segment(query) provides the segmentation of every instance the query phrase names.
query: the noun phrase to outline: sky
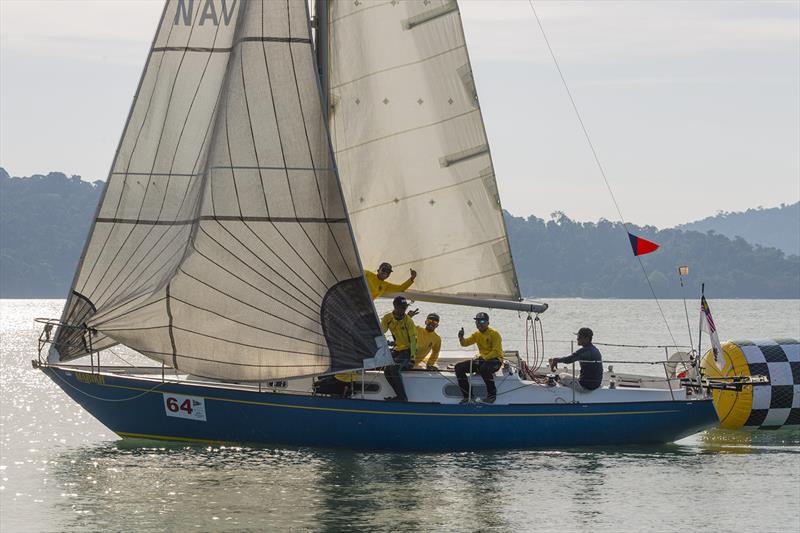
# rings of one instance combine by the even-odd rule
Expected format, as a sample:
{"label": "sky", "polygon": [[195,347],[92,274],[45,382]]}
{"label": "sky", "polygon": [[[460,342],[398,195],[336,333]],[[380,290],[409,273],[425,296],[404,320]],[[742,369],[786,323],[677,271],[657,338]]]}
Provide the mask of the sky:
{"label": "sky", "polygon": [[[665,228],[725,211],[738,211],[757,206],[771,207],[800,200],[800,1],[666,1],[638,0],[577,2],[537,0],[533,2],[625,220]],[[67,0],[0,0],[0,165],[15,177],[59,171],[91,181],[106,177],[164,4],[158,0],[71,1]],[[620,219],[527,0],[461,0],[461,12],[503,205],[513,215],[546,218],[558,210],[577,220]]]}

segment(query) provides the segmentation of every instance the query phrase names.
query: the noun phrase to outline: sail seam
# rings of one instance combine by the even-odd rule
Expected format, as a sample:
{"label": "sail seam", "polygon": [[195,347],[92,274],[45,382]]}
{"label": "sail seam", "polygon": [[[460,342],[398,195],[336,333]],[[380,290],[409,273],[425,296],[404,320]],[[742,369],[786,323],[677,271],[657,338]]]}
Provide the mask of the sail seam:
{"label": "sail seam", "polygon": [[479,111],[479,109],[475,108],[438,121],[391,133],[387,135],[368,140],[361,143],[350,146],[337,151],[336,154],[338,154],[358,148],[373,143],[415,131],[424,129],[449,122]]}
{"label": "sail seam", "polygon": [[[263,258],[255,250],[248,246],[223,224],[218,222],[218,225],[224,230],[238,243],[278,277],[310,301],[315,303],[315,299],[293,283]],[[261,244],[281,262],[285,267],[290,268],[280,257],[249,225],[245,224],[245,227],[258,239]],[[293,273],[302,280],[311,292],[320,299],[324,296],[319,292],[296,272]],[[318,279],[324,286],[324,281]],[[229,252],[233,255],[238,258],[233,252]]]}
{"label": "sail seam", "polygon": [[163,226],[173,226],[193,224],[199,221],[228,221],[253,222],[305,223],[343,223],[347,220],[343,218],[300,217],[270,217],[223,215],[203,215],[196,218],[172,221],[166,220],[144,220],[102,217],[97,218],[96,222],[101,223],[124,224],[137,224]]}
{"label": "sail seam", "polygon": [[[302,98],[300,92],[296,63],[293,50],[289,46],[289,53],[294,81],[296,95],[302,124],[307,146],[309,159],[313,168],[315,165],[314,156],[311,145]],[[330,225],[326,224],[330,236],[334,243],[343,263],[347,269],[349,276],[353,277],[353,273],[337,238]],[[320,210],[327,219],[327,215],[317,172],[315,170],[313,173],[320,205]],[[289,1],[287,0],[287,8],[288,30],[291,36],[291,11],[289,8]],[[313,65],[313,50],[309,49],[311,56],[311,60]],[[339,281],[338,276],[334,276],[337,282]],[[341,209],[345,209],[344,204]]]}
{"label": "sail seam", "polygon": [[[179,353],[177,357],[212,363],[216,365],[230,365],[240,367],[263,368],[306,368],[304,367],[316,368],[321,367],[327,370],[330,367],[326,364],[293,364],[277,365],[255,364],[244,363],[211,359]],[[280,352],[291,353],[313,357],[328,359],[328,356],[302,352],[293,352],[285,350],[280,350]],[[172,354],[153,350],[141,350],[141,354],[153,354],[165,356]]]}
{"label": "sail seam", "polygon": [[466,44],[463,44],[432,55],[419,60],[389,67],[372,72],[334,86],[328,89],[332,91],[353,83],[363,80],[370,77],[415,65],[421,64],[449,53],[465,48]]}
{"label": "sail seam", "polygon": [[[247,110],[248,126],[251,140],[253,144],[253,152],[256,163],[255,169],[257,170],[266,212],[269,217],[270,211],[267,193],[267,189],[262,171],[271,167],[261,167],[258,150],[252,123],[252,116],[250,109],[243,59],[243,54],[240,54],[240,70],[242,78],[242,87],[244,98],[245,109]],[[262,237],[255,232],[249,225],[245,224],[248,230],[288,269],[292,270],[288,263],[267,244]],[[296,249],[291,245],[275,224],[271,225],[291,249],[297,253]],[[323,285],[326,285],[316,272],[304,261],[303,261],[317,280]],[[302,280],[314,293],[321,297],[321,296],[306,280]],[[287,172],[288,167],[278,169],[276,166],[274,169],[282,172]],[[237,167],[241,169],[247,169],[247,167]],[[262,7],[262,19],[263,17],[263,5]]]}
{"label": "sail seam", "polygon": [[[181,57],[169,90],[169,95],[167,101],[167,107],[158,132],[158,137],[157,148],[154,154],[150,171],[154,170],[160,148],[167,126],[177,83],[182,71],[186,57],[186,52]],[[147,183],[142,194],[137,215],[138,219],[141,215],[143,210],[153,181],[152,175],[147,178]],[[126,235],[110,263],[113,264],[128,242],[134,231],[132,228]],[[171,179],[168,175],[162,198],[161,204],[157,218],[160,218],[162,212],[166,201],[167,192]],[[133,253],[135,254],[152,232],[155,227],[151,227],[139,242]],[[101,277],[91,294],[94,295],[100,287],[111,270],[107,270]],[[124,267],[119,269],[112,279],[109,281],[107,287],[114,283],[124,269]],[[133,149],[127,163],[127,169],[129,169],[133,159],[135,148]],[[152,98],[151,94],[151,102],[148,103],[148,112],[143,120],[143,128],[146,123]],[[190,41],[196,28],[192,26],[188,38]],[[215,43],[219,33],[219,26],[214,35],[214,41]],[[202,83],[202,79],[205,74],[205,68],[204,70],[198,83]],[[120,203],[122,200],[124,192],[120,191]],[[183,129],[178,139],[178,145],[183,134]],[[137,135],[137,146],[139,137],[141,131]],[[191,112],[191,105],[186,115]],[[118,212],[119,203],[115,212]],[[109,236],[114,232],[109,231]],[[104,289],[102,293],[104,295],[106,291]]]}
{"label": "sail seam", "polygon": [[[223,319],[254,329],[285,338],[299,341],[305,343],[327,348],[326,344],[323,344],[309,340],[264,328],[243,322],[217,312],[175,297],[173,299],[186,305],[194,308],[217,316]],[[277,319],[286,322],[286,321],[278,317],[274,317]]]}
{"label": "sail seam", "polygon": [[514,269],[507,269],[505,270],[496,272],[477,277],[471,279],[465,280],[452,284],[444,286],[437,287],[432,289],[429,289],[425,292],[433,292],[451,288],[468,283],[474,282],[494,276],[506,274]]}
{"label": "sail seam", "polygon": [[[105,320],[92,321],[91,326],[96,329],[100,328],[104,325],[112,321],[130,314],[149,306],[154,305],[165,300],[166,296],[144,304],[125,312],[118,316],[113,316]],[[125,304],[138,300],[141,298],[149,296],[149,292],[135,297]],[[108,312],[103,314],[97,315],[100,319],[104,319],[108,316]],[[111,311],[115,311],[126,305],[124,304],[110,310]]]}
{"label": "sail seam", "polygon": [[[199,283],[239,303],[271,317],[305,330],[319,336],[324,336],[321,332],[316,331],[287,319],[287,318],[276,315],[267,311],[224,292],[210,285],[204,281],[190,274],[181,268],[180,272]],[[298,312],[298,313],[305,317],[306,316]],[[272,298],[269,294],[268,297]]]}
{"label": "sail seam", "polygon": [[[396,199],[400,201],[403,201],[438,192],[449,189],[454,188],[476,181],[484,179],[486,176],[476,176],[478,177],[471,178],[452,184],[402,197]],[[397,202],[393,199],[381,203],[369,206],[356,210],[351,211],[351,215],[392,204]]]}
{"label": "sail seam", "polygon": [[430,256],[407,261],[402,263],[395,263],[394,266],[399,267],[399,266],[412,265],[441,257],[468,250],[482,246],[505,241],[505,236],[495,238],[463,247],[457,249],[451,250]]}
{"label": "sail seam", "polygon": [[[247,261],[222,244],[219,240],[215,238],[203,228],[200,229],[207,237],[221,248],[231,257],[239,261],[244,267],[288,297],[291,298],[314,314],[318,313],[319,309],[316,306],[316,302],[306,294],[288,281],[284,276],[280,278],[293,288],[300,294],[311,302],[310,305],[297,296],[290,293],[278,283],[265,275],[255,268]],[[311,320],[315,320],[290,306],[287,302],[281,300],[259,289],[258,290],[264,294],[270,296],[276,301]],[[217,263],[212,260],[195,247],[197,252],[208,260],[243,282],[247,283],[243,278],[234,274]],[[274,272],[274,268],[268,267]],[[249,252],[255,256],[253,251]]]}
{"label": "sail seam", "polygon": [[291,43],[300,43],[311,44],[311,40],[306,38],[278,37],[245,37],[238,40],[230,47],[197,47],[187,46],[183,47],[177,46],[166,46],[153,48],[153,52],[171,52],[175,51],[182,52],[228,53],[230,53],[237,46],[245,42],[268,42]]}
{"label": "sail seam", "polygon": [[[194,250],[211,264],[224,271],[236,279],[270,299],[284,306],[313,323],[319,324],[318,320],[312,316],[310,316],[286,303],[281,301],[278,297],[272,295],[261,288],[247,281],[243,278],[235,274],[207,256],[195,246]],[[315,315],[320,311],[311,307],[295,296],[289,294],[274,282],[251,267],[253,272],[279,290],[281,290]],[[243,265],[248,266],[246,262],[225,248],[211,236],[204,232],[214,242],[220,246],[233,257],[239,260]],[[207,286],[212,287],[209,283],[204,282],[195,277],[188,274],[182,267],[181,271]]]}

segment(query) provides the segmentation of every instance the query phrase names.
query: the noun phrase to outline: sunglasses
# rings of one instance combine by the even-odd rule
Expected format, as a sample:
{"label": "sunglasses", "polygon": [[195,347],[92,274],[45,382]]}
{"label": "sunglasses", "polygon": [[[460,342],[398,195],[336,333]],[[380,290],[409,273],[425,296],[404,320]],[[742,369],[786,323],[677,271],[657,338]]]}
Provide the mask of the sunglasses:
{"label": "sunglasses", "polygon": [[438,326],[439,322],[439,321],[434,320],[430,319],[427,319],[425,322],[426,325],[437,326]]}

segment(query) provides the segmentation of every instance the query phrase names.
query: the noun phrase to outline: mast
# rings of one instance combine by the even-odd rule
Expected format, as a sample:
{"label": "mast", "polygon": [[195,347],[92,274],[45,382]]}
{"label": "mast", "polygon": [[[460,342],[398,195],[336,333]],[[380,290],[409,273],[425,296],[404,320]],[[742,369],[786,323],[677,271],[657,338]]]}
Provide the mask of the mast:
{"label": "mast", "polygon": [[328,21],[329,13],[329,0],[315,0],[314,7],[314,12],[315,46],[315,50],[321,88],[321,95],[323,111],[327,122],[329,115],[329,86],[328,63],[329,31]]}

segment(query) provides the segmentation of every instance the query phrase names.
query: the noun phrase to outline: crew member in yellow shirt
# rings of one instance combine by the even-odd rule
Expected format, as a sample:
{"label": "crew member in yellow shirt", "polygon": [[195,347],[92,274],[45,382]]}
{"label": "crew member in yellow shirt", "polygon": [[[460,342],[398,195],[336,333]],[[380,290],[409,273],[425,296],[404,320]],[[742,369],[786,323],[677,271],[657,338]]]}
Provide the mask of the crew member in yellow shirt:
{"label": "crew member in yellow shirt", "polygon": [[397,285],[386,281],[393,271],[391,264],[384,262],[379,267],[377,273],[369,271],[365,271],[365,276],[369,289],[371,297],[373,301],[381,296],[385,293],[400,293],[405,291],[413,284],[417,274],[416,270],[410,269],[410,277],[404,283]]}
{"label": "crew member in yellow shirt", "polygon": [[494,373],[501,368],[504,356],[502,346],[502,340],[499,332],[489,326],[489,317],[487,313],[481,312],[474,317],[477,329],[473,334],[465,338],[463,327],[458,333],[459,341],[461,346],[469,346],[477,343],[479,353],[478,357],[469,361],[463,361],[455,365],[455,372],[463,398],[461,403],[469,403],[469,389],[468,374],[479,373],[483,379],[487,389],[486,403],[493,403],[496,399],[496,387],[494,381]]}
{"label": "crew member in yellow shirt", "polygon": [[427,317],[425,323],[425,327],[416,326],[417,338],[417,348],[414,363],[415,367],[421,364],[427,357],[426,366],[426,370],[437,370],[436,363],[438,359],[441,347],[441,338],[435,331],[439,324],[440,319],[438,314],[434,313],[430,313]]}
{"label": "crew member in yellow shirt", "polygon": [[396,364],[384,367],[384,374],[387,381],[393,389],[396,395],[385,400],[407,401],[407,397],[402,380],[400,371],[412,368],[412,353],[416,354],[416,327],[412,319],[406,312],[409,305],[408,300],[401,295],[393,299],[393,311],[383,316],[381,320],[381,328],[384,333],[389,330],[395,339],[391,354]]}

